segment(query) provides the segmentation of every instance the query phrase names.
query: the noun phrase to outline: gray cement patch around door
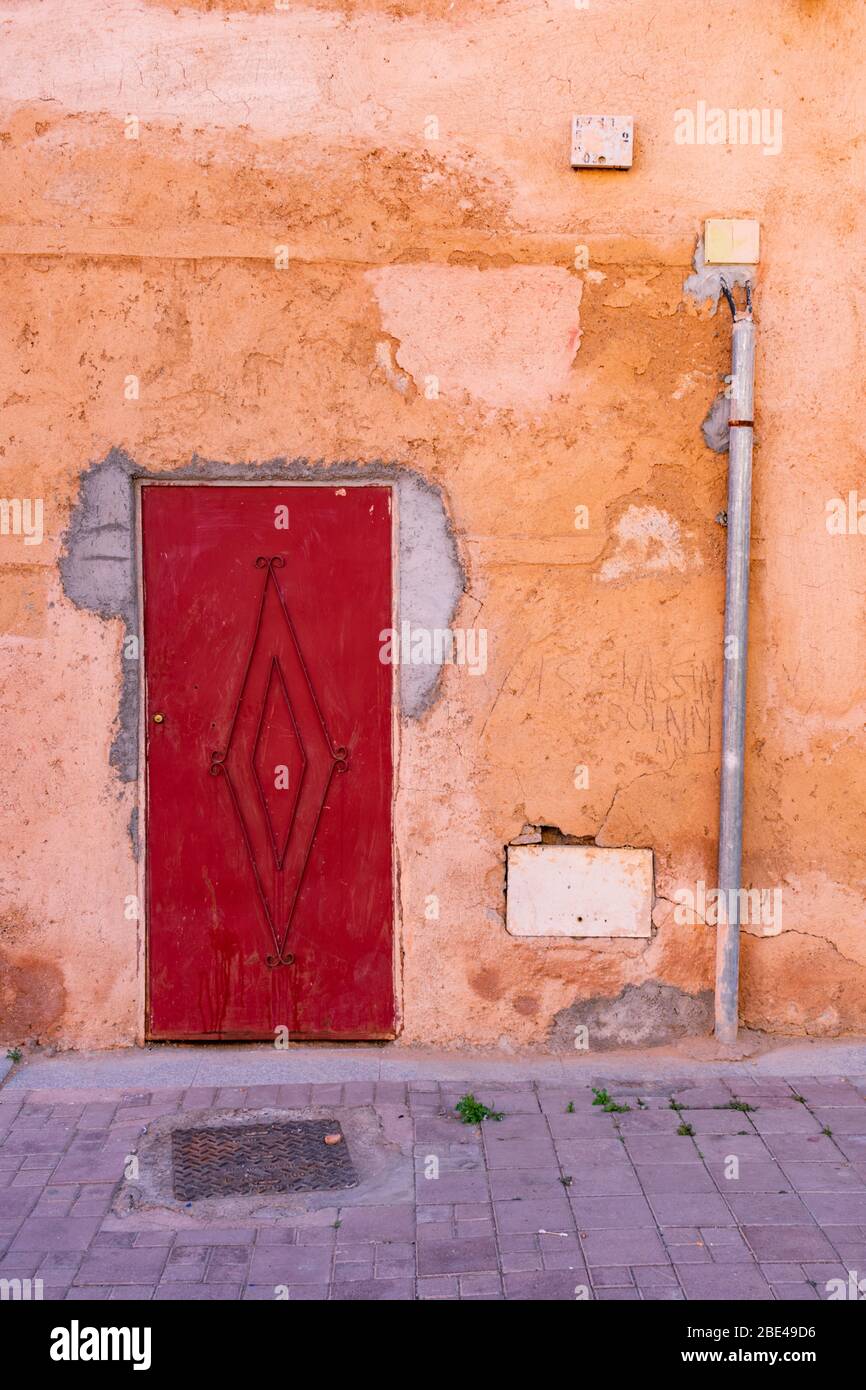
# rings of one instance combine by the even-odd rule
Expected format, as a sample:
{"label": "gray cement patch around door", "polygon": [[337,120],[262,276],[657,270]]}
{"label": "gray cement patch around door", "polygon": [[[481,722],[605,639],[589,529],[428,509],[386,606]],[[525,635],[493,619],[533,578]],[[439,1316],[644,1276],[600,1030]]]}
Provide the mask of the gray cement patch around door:
{"label": "gray cement patch around door", "polygon": [[194,1086],[239,1086],[361,1080],[373,1081],[498,1082],[541,1081],[551,1084],[585,1081],[600,1074],[662,1079],[670,1076],[790,1075],[795,1076],[866,1075],[866,1039],[814,1040],[744,1036],[744,1049],[726,1057],[713,1056],[714,1045],[709,1038],[687,1038],[674,1047],[551,1055],[484,1050],[459,1052],[394,1045],[372,1046],[293,1045],[282,1051],[268,1045],[201,1045],[194,1047],[162,1045],[97,1052],[69,1052],[47,1057],[37,1054],[16,1066],[6,1078],[4,1089],[86,1090],[111,1089],[152,1089]]}
{"label": "gray cement patch around door", "polygon": [[[186,1224],[230,1224],[311,1215],[334,1212],[337,1207],[408,1202],[413,1200],[412,1124],[407,1107],[338,1106],[311,1106],[300,1109],[188,1110],[165,1116],[147,1125],[137,1145],[131,1145],[126,1168],[138,1176],[121,1178],[111,1206],[114,1229],[121,1230],[130,1222],[136,1228],[169,1223],[176,1230]],[[171,1136],[174,1129],[225,1128],[254,1124],[276,1124],[313,1119],[336,1121],[342,1130],[358,1179],[356,1186],[299,1193],[213,1197],[187,1202],[176,1199],[173,1192]]]}
{"label": "gray cement patch around door", "polygon": [[[166,471],[141,466],[120,448],[112,448],[103,460],[88,465],[80,474],[80,491],[64,535],[60,571],[65,595],[77,606],[107,619],[122,618],[128,636],[141,637],[138,606],[135,483],[186,484],[339,484],[391,485],[398,499],[396,624],[432,632],[449,629],[467,582],[445,498],[440,488],[417,471],[396,462],[347,460],[324,461],[282,458],[233,464],[194,457],[188,464]],[[125,654],[121,657],[119,720],[109,759],[123,781],[135,781],[139,774],[139,663]],[[400,711],[403,718],[418,719],[436,699],[443,665],[432,663],[399,665]]]}

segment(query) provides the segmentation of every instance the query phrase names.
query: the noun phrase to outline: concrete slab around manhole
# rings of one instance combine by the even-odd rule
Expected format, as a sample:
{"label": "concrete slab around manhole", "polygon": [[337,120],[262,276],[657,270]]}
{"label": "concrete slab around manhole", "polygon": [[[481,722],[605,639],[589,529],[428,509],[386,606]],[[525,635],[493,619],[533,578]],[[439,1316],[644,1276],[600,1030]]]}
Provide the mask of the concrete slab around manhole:
{"label": "concrete slab around manhole", "polygon": [[[145,1129],[138,1144],[132,1147],[111,1206],[114,1227],[171,1224],[177,1227],[181,1215],[191,1224],[238,1221],[284,1216],[289,1219],[342,1206],[412,1201],[413,1195],[412,1134],[409,1113],[398,1107],[376,1110],[369,1106],[323,1108],[185,1111],[160,1118]],[[312,1187],[308,1190],[239,1190],[245,1162],[254,1166],[255,1142],[244,1151],[244,1132],[253,1128],[261,1133],[296,1130],[302,1125],[312,1141],[311,1153],[316,1153],[321,1135],[321,1151],[326,1152],[324,1132],[342,1134],[339,1177],[354,1178],[354,1185]],[[213,1137],[202,1142],[216,1160],[210,1175],[219,1167],[219,1159],[233,1152],[238,1162],[232,1189],[192,1198],[192,1190],[205,1191],[207,1184],[174,1187],[177,1172],[172,1156],[184,1150],[183,1134],[203,1131]],[[260,1144],[258,1177],[266,1186],[268,1178]],[[301,1174],[289,1164],[283,1168],[290,1182]],[[223,1146],[216,1144],[216,1136],[223,1136]]]}

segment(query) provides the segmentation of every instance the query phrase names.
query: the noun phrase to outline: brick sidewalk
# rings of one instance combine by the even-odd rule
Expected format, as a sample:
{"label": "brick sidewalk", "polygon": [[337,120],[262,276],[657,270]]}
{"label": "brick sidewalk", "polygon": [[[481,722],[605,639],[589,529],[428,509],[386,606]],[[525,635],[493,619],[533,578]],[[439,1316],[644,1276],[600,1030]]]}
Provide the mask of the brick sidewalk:
{"label": "brick sidewalk", "polygon": [[[46,1299],[275,1299],[277,1286],[287,1286],[290,1299],[782,1299],[826,1298],[829,1279],[866,1278],[866,1077],[781,1079],[728,1076],[723,1082],[600,1082],[627,1111],[604,1114],[588,1086],[476,1085],[477,1097],[506,1116],[478,1127],[462,1125],[452,1109],[463,1090],[426,1081],[159,1090],[143,1093],[0,1090],[0,1279],[41,1278]],[[192,1224],[157,1227],[137,1213],[122,1218],[108,1212],[126,1157],[149,1121],[182,1110],[308,1106],[373,1105],[383,1118],[410,1114],[415,1129],[416,1203],[330,1207],[310,1216],[249,1221],[242,1226]],[[438,1160],[438,1178],[427,1178],[431,1157]]]}

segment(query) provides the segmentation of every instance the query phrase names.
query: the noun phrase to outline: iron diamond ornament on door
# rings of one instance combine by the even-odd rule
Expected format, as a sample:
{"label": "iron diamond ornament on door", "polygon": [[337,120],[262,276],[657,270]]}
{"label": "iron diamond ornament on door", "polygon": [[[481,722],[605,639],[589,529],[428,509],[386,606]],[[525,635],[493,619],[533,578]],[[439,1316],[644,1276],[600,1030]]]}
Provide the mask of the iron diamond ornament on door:
{"label": "iron diamond ornament on door", "polygon": [[[391,499],[388,487],[244,486],[145,484],[141,490],[145,673],[148,1034],[154,1038],[274,1038],[277,1031],[299,1038],[386,1038],[394,1035],[392,827],[392,668],[379,660],[379,632],[391,626]],[[289,515],[289,530],[275,530],[275,512]]]}
{"label": "iron diamond ornament on door", "polygon": [[[266,958],[268,966],[293,965],[295,957],[286,949],[292,918],[333,773],[347,770],[347,750],[332,743],[275,574],[286,563],[280,556],[256,558],[256,567],[266,571],[252,645],[224,751],[211,753],[210,774],[223,774],[239,824],[274,949]],[[257,812],[265,816],[272,854],[264,864],[257,862],[249,820]],[[262,639],[266,605],[270,604],[284,621],[271,626],[280,639],[275,647]],[[288,913],[279,914],[279,904],[288,904]],[[243,717],[248,706],[253,719]]]}

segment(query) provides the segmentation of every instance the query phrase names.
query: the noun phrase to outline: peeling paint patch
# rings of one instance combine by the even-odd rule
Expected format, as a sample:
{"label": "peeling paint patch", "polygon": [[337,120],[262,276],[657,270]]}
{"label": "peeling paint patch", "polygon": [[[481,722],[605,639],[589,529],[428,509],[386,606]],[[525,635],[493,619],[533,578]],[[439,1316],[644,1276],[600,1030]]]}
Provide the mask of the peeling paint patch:
{"label": "peeling paint patch", "polygon": [[[112,449],[105,459],[81,473],[79,497],[64,535],[60,571],[65,595],[77,606],[107,619],[121,618],[127,635],[139,634],[136,571],[134,480],[138,479],[181,480],[284,481],[293,482],[349,479],[393,483],[398,497],[399,535],[397,619],[419,629],[450,629],[465,583],[454,534],[441,492],[415,471],[396,464],[341,461],[329,464],[301,459],[235,464],[197,459],[169,473],[139,468],[122,450]],[[139,663],[122,656],[121,687],[118,724],[109,759],[123,781],[134,781],[138,775]],[[435,700],[442,666],[406,664],[399,671],[402,716],[417,719]],[[134,848],[138,827],[129,825]]]}
{"label": "peeling paint patch", "polygon": [[[0,1042],[7,1044],[36,1042],[51,1035],[67,1009],[63,972],[55,962],[40,955],[14,954],[0,947]],[[5,938],[5,923],[0,923],[0,939]]]}
{"label": "peeling paint patch", "polygon": [[667,513],[656,507],[631,505],[619,519],[615,527],[616,549],[603,563],[597,577],[603,582],[610,583],[633,577],[669,571],[684,572],[690,568],[699,568],[702,562],[698,554],[687,555],[679,523]]}
{"label": "peeling paint patch", "polygon": [[572,366],[580,341],[580,305],[583,287],[580,279],[562,268],[541,266],[485,269],[424,264],[384,267],[366,272],[377,299],[384,331],[399,342],[395,360],[425,396],[460,404],[467,396],[492,408],[520,411],[544,409],[567,390]]}
{"label": "peeling paint patch", "polygon": [[392,344],[386,340],[377,341],[375,354],[377,367],[381,370],[389,384],[405,396],[410,388],[410,381],[405,373],[395,371],[392,359]]}
{"label": "peeling paint patch", "polygon": [[710,1032],[713,1018],[713,995],[710,989],[693,995],[672,986],[648,981],[639,986],[628,985],[614,998],[598,997],[574,1003],[556,1014],[548,1036],[549,1043],[555,1050],[574,1049],[576,1028],[584,1026],[587,1030],[589,1051],[604,1050],[625,1046],[658,1046],[686,1036],[701,1036]]}
{"label": "peeling paint patch", "polygon": [[45,567],[34,565],[5,565],[2,589],[0,589],[0,636],[29,640],[43,638],[47,631],[48,577]]}
{"label": "peeling paint patch", "polygon": [[712,375],[706,371],[697,369],[686,372],[679,377],[676,388],[672,393],[672,400],[680,400],[704,383]]}

